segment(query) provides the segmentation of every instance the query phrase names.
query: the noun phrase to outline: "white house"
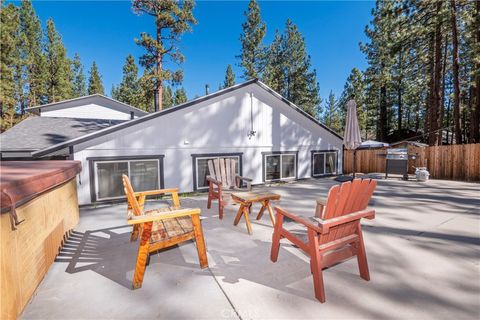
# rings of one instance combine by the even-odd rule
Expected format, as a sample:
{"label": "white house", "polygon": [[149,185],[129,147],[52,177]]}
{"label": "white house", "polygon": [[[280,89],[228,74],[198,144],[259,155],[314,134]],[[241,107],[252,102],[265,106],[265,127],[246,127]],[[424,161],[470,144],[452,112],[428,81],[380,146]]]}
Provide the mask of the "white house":
{"label": "white house", "polygon": [[[53,103],[25,109],[32,115],[0,135],[0,142],[1,160],[31,160],[33,152],[42,150],[49,147],[105,128],[125,121],[144,116],[148,113],[139,109],[99,94],[96,94]],[[63,159],[69,156],[68,150],[60,150],[43,158],[52,159]]]}
{"label": "white house", "polygon": [[43,117],[72,118],[91,119],[128,120],[146,115],[147,112],[110,98],[100,94],[95,94],[43,105],[26,109],[26,111]]}
{"label": "white house", "polygon": [[174,107],[121,123],[32,152],[32,157],[40,159],[61,152],[69,154],[69,158],[81,161],[83,168],[78,180],[78,191],[80,205],[123,198],[121,174],[125,173],[129,175],[136,190],[179,186],[181,193],[206,189],[207,160],[216,157],[229,157],[238,159],[238,173],[253,179],[254,184],[282,180],[286,181],[341,173],[342,163],[342,138],[334,132],[257,80],[252,80]]}

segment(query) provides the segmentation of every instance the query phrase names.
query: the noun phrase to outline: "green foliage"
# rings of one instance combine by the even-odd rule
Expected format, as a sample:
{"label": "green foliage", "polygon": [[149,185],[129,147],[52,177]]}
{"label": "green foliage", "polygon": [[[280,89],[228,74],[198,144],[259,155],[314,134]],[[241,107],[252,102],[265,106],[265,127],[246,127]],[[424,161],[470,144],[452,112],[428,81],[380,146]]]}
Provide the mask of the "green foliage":
{"label": "green foliage", "polygon": [[72,94],[72,86],[71,81],[72,77],[71,64],[66,54],[66,50],[62,42],[61,37],[55,28],[54,21],[51,19],[47,20],[46,34],[45,53],[46,57],[46,67],[45,88],[46,102],[51,103],[71,98]]}
{"label": "green foliage", "polygon": [[20,26],[18,9],[12,4],[5,5],[3,1],[1,2],[0,21],[1,30],[0,35],[0,85],[1,131],[9,128],[15,124],[16,120],[16,116],[17,102],[21,93],[17,85],[18,69],[21,59],[19,49],[19,40]]}
{"label": "green foliage", "polygon": [[[167,69],[166,64],[168,62],[179,64],[184,61],[184,57],[177,44],[180,40],[182,34],[191,30],[191,26],[197,23],[193,15],[194,1],[190,0],[179,1],[171,0],[155,1],[157,0],[134,0],[132,4],[134,12],[138,14],[147,14],[155,18],[156,30],[155,37],[145,32],[141,33],[140,39],[135,39],[136,43],[144,48],[146,53],[140,57],[140,64],[148,70],[144,75],[144,85],[153,85],[149,88],[145,87],[146,90],[157,91],[161,98],[163,82],[166,81],[176,84],[180,83],[183,78],[183,73],[181,69],[175,70]],[[160,110],[163,107],[160,101]]]}
{"label": "green foliage", "polygon": [[174,104],[177,105],[184,103],[188,101],[186,92],[184,88],[179,88],[175,90],[174,97]]}
{"label": "green foliage", "polygon": [[104,94],[104,89],[100,74],[97,66],[95,61],[94,61],[91,68],[89,72],[88,89],[88,93],[89,95],[96,94]]}
{"label": "green foliage", "polygon": [[46,65],[45,56],[42,51],[42,31],[40,21],[33,8],[30,0],[23,0],[19,8],[20,36],[20,44],[19,48],[22,61],[21,60],[22,75],[20,84],[24,93],[21,103],[21,107],[32,107],[40,104],[45,93],[44,82],[45,84]]}
{"label": "green foliage", "polygon": [[321,102],[319,94],[319,86],[317,82],[316,71],[312,68],[310,58],[306,51],[305,42],[303,37],[296,26],[289,18],[286,23],[284,35],[280,35],[277,30],[275,37],[269,49],[267,62],[263,79],[266,84],[309,114],[316,117]]}
{"label": "green foliage", "polygon": [[72,65],[73,78],[72,89],[72,98],[79,97],[87,95],[87,91],[84,72],[83,66],[80,59],[80,56],[76,53],[73,60]]}
{"label": "green foliage", "polygon": [[233,72],[232,66],[229,64],[227,67],[226,71],[225,80],[224,78],[223,88],[227,88],[232,86],[235,85],[235,76]]}
{"label": "green foliage", "polygon": [[366,139],[368,138],[368,120],[369,116],[372,112],[371,110],[367,110],[366,105],[365,89],[366,87],[363,74],[358,68],[353,68],[350,73],[345,84],[344,89],[340,97],[338,102],[339,106],[339,116],[343,125],[346,112],[346,105],[352,96],[353,94],[357,107],[357,115],[362,136]]}
{"label": "green foliage", "polygon": [[343,134],[344,124],[345,112],[342,107],[335,98],[335,95],[331,90],[329,96],[325,104],[325,112],[322,119],[322,122],[339,134]]}
{"label": "green foliage", "polygon": [[163,108],[165,109],[174,106],[175,104],[172,90],[170,86],[165,86],[162,92],[162,98]]}
{"label": "green foliage", "polygon": [[123,77],[119,87],[114,89],[112,93],[112,97],[120,101],[130,105],[135,106],[139,105],[142,98],[142,93],[140,90],[140,86],[138,78],[138,68],[132,55],[128,55],[126,59],[125,63],[123,67]]}
{"label": "green foliage", "polygon": [[[480,141],[480,113],[476,109],[480,95],[476,88],[480,86],[480,78],[475,76],[480,68],[479,60],[480,32],[480,6],[478,2],[458,0],[448,1],[422,1],[414,0],[404,1],[377,1],[373,14],[373,20],[366,30],[369,41],[361,46],[367,58],[368,67],[365,71],[365,100],[369,135],[375,131],[377,139],[389,141],[401,140],[413,135],[419,135],[422,140],[431,144],[474,142]],[[453,90],[457,84],[459,90]],[[457,139],[453,139],[452,131]]]}
{"label": "green foliage", "polygon": [[240,64],[244,69],[243,79],[260,78],[263,70],[265,55],[265,51],[262,42],[266,32],[266,25],[262,20],[259,6],[256,0],[250,0],[247,11],[244,13],[246,20],[242,25],[243,32],[240,36],[241,45],[242,47],[240,55],[238,56],[241,60]]}

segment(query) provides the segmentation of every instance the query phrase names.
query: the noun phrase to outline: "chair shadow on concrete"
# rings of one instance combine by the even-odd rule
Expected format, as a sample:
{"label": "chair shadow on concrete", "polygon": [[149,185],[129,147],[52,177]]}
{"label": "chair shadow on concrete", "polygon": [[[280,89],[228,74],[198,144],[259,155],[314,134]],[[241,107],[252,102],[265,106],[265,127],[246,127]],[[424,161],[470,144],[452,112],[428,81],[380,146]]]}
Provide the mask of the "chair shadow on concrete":
{"label": "chair shadow on concrete", "polygon": [[116,227],[94,230],[90,230],[83,232],[73,231],[65,243],[55,261],[68,263],[66,272],[72,274],[80,272],[91,271],[95,272],[127,288],[131,288],[132,284],[130,279],[127,278],[127,273],[133,270],[135,264],[137,243],[130,241],[131,227],[127,226],[118,226]]}

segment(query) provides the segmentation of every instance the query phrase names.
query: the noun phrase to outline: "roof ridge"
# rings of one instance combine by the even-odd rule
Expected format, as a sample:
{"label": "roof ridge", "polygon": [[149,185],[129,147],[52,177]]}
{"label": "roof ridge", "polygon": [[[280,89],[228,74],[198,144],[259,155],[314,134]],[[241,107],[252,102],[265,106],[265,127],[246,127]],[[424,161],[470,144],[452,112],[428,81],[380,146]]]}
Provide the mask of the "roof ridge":
{"label": "roof ridge", "polygon": [[98,136],[124,129],[134,125],[148,121],[156,118],[197,104],[236,90],[255,83],[263,89],[276,97],[298,112],[326,130],[331,134],[342,140],[341,136],[330,128],[323,124],[291,102],[276,92],[258,79],[255,78],[244,82],[215,92],[181,104],[134,119],[105,128],[89,134],[66,141],[32,153],[32,157],[40,157],[51,153],[63,148],[91,140]]}

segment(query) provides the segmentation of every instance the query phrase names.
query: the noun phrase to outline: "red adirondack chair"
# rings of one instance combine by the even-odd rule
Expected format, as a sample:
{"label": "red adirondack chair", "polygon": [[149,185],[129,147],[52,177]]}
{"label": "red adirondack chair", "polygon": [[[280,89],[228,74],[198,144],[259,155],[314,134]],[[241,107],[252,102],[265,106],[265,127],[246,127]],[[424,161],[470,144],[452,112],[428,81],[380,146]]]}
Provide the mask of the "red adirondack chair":
{"label": "red adirondack chair", "polygon": [[[356,179],[351,182],[346,182],[331,188],[321,218],[313,217],[309,219],[292,214],[279,207],[275,208],[277,215],[273,236],[271,255],[271,261],[276,262],[279,254],[280,240],[284,237],[297,246],[310,256],[310,266],[313,277],[315,296],[321,303],[325,302],[325,296],[322,271],[323,269],[353,256],[357,256],[360,274],[362,278],[368,281],[370,279],[360,220],[362,218],[373,219],[376,211],[366,208],[376,187],[376,181],[371,179]],[[307,229],[308,238],[306,242],[283,227],[284,216],[304,225]]]}

